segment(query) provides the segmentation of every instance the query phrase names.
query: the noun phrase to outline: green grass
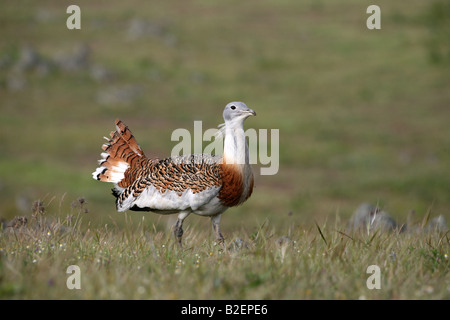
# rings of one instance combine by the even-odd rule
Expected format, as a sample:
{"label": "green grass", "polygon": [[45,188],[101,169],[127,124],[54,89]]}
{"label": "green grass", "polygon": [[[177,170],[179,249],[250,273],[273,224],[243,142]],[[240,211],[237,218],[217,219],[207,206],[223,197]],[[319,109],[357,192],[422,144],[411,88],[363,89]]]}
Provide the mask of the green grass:
{"label": "green grass", "polygon": [[[420,228],[414,233],[346,233],[344,222],[312,226],[295,224],[285,229],[275,228],[267,220],[252,227],[244,227],[226,234],[227,239],[224,246],[214,243],[210,229],[187,228],[184,239],[184,247],[180,250],[170,230],[162,230],[145,219],[134,221],[127,215],[116,217],[102,227],[94,227],[88,223],[91,212],[85,213],[86,204],[74,201],[68,210],[63,201],[49,206],[40,213],[30,216],[27,226],[16,229],[9,228],[0,234],[0,297],[4,299],[446,299],[450,298],[449,286],[448,233],[433,232],[429,233]],[[80,267],[80,289],[67,289],[66,282],[70,275],[65,272],[71,264]],[[372,264],[380,267],[380,289],[368,289],[366,282],[370,275],[366,271]],[[120,219],[125,220],[123,228],[117,226]],[[62,209],[71,211],[70,215],[63,214]]]}
{"label": "green grass", "polygon": [[[448,71],[450,56],[448,5],[443,0],[398,2],[380,0],[382,30],[370,31],[366,27],[368,1],[273,1],[212,3],[204,0],[159,2],[81,1],[82,30],[66,30],[67,4],[54,0],[0,1],[0,218],[10,220],[17,216],[29,216],[33,200],[41,199],[50,206],[47,218],[64,220],[73,208],[63,203],[84,196],[91,212],[83,215],[83,227],[71,236],[74,241],[68,242],[69,233],[47,236],[40,231],[35,235],[2,233],[2,297],[27,297],[69,295],[80,298],[121,297],[164,297],[209,297],[206,293],[211,287],[215,298],[261,297],[273,293],[272,298],[359,298],[445,298],[449,291],[438,281],[448,278],[448,268],[432,262],[436,254],[448,254],[448,238],[438,234],[419,235],[416,244],[413,235],[377,235],[369,245],[365,237],[342,238],[338,232],[361,202],[377,203],[403,225],[412,211],[416,220],[441,215],[450,221],[450,127],[450,79]],[[203,129],[215,127],[222,122],[222,108],[231,100],[242,100],[259,114],[245,123],[247,128],[280,130],[280,169],[275,176],[261,176],[256,164],[255,191],[247,203],[224,213],[221,223],[230,245],[236,237],[249,242],[249,250],[220,250],[212,243],[208,218],[188,217],[185,250],[177,250],[165,229],[171,218],[141,213],[127,213],[134,226],[116,212],[110,186],[90,178],[100,157],[102,138],[113,129],[114,118],[120,118],[127,124],[148,156],[167,157],[176,143],[169,140],[173,129],[186,128],[192,132],[194,120],[203,120]],[[88,68],[71,72],[56,68],[44,73],[34,69],[16,74],[23,46],[31,45],[45,61],[69,56],[83,43],[91,48],[90,63],[109,69],[112,79],[96,81]],[[83,292],[68,292],[64,286],[65,268],[72,262],[80,263],[85,279]],[[371,258],[383,268],[383,291],[366,291],[364,270]],[[132,87],[139,93],[125,101],[105,102],[100,98],[106,91]],[[163,31],[141,35],[134,39],[129,34],[130,25],[136,17]],[[297,243],[288,245],[283,263],[275,239],[287,235]],[[32,251],[40,239],[56,249],[38,255]],[[124,259],[128,247],[141,246],[140,254]],[[181,280],[199,289],[194,292],[179,291]],[[95,246],[96,234],[102,235],[112,250],[106,251],[106,244]],[[388,257],[392,248],[396,248],[397,261],[394,268]],[[178,259],[184,262],[177,279],[173,277]],[[95,263],[107,253],[113,264]],[[314,223],[318,223],[328,244],[323,242]],[[59,239],[66,244],[66,252],[57,248]],[[202,256],[199,268],[195,267],[195,254]],[[263,223],[264,236],[254,237]],[[14,91],[14,80],[24,83]],[[137,290],[142,278],[145,291]],[[240,286],[231,286],[231,278]]]}

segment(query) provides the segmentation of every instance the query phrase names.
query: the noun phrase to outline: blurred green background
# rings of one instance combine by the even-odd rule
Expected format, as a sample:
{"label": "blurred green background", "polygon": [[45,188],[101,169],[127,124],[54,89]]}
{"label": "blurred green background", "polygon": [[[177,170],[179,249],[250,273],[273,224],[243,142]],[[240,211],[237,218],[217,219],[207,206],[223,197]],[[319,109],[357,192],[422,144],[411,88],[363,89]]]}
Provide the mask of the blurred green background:
{"label": "blurred green background", "polygon": [[[275,176],[261,176],[256,164],[256,186],[252,198],[243,206],[227,211],[222,220],[224,232],[237,227],[250,228],[267,220],[278,227],[338,218],[347,219],[361,202],[377,203],[402,224],[409,214],[420,220],[427,211],[450,218],[450,6],[449,1],[365,1],[361,0],[257,1],[76,1],[14,1],[0,0],[0,217],[7,219],[17,215],[28,215],[33,201],[40,199],[56,213],[69,212],[74,199],[85,197],[89,210],[84,219],[95,225],[121,219],[115,208],[110,185],[94,181],[91,176],[100,157],[102,137],[108,135],[116,118],[121,118],[130,128],[148,156],[169,156],[174,144],[170,139],[173,129],[185,128],[193,132],[193,120],[203,120],[203,129],[212,128],[223,122],[222,111],[227,102],[237,100],[245,101],[259,116],[247,120],[245,128],[280,129],[280,168]],[[81,30],[68,30],[66,9],[71,3],[81,7]],[[381,7],[381,30],[368,30],[366,9],[372,3]],[[164,225],[168,218],[147,213],[157,226]],[[209,220],[191,216],[189,225],[209,224]],[[132,213],[137,220],[145,213]]]}

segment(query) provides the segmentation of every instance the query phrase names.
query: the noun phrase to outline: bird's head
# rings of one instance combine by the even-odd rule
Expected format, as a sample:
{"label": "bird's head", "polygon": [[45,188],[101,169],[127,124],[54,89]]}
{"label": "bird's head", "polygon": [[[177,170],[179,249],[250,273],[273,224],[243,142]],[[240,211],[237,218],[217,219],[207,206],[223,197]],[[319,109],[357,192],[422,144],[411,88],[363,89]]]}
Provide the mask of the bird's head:
{"label": "bird's head", "polygon": [[249,108],[245,103],[241,102],[231,102],[226,105],[226,106],[223,113],[223,117],[225,121],[225,123],[233,121],[244,121],[247,117],[252,116],[256,116],[256,112]]}

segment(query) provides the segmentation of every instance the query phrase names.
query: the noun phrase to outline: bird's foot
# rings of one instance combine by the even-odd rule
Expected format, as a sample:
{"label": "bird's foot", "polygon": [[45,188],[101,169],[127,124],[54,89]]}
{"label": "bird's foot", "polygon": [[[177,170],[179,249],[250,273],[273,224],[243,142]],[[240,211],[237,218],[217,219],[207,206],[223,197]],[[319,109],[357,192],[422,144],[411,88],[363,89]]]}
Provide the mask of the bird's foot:
{"label": "bird's foot", "polygon": [[223,247],[225,240],[223,236],[220,231],[216,234],[216,240],[217,244],[222,245]]}

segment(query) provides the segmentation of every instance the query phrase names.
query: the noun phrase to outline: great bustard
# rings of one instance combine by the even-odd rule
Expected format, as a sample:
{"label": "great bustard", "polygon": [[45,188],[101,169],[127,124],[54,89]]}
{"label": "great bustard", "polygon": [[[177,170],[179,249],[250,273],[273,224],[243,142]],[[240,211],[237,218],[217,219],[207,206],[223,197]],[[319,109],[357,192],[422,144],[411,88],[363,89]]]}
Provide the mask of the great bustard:
{"label": "great bustard", "polygon": [[246,201],[252,194],[254,180],[252,171],[249,161],[249,153],[243,126],[245,119],[256,113],[242,102],[231,102],[224,108],[223,117],[225,122],[221,129],[224,134],[224,149],[222,157],[205,154],[184,155],[162,159],[153,159],[147,158],[129,129],[123,122],[117,119],[115,123],[116,131],[111,132],[109,141],[101,147],[104,151],[98,167],[93,174],[93,178],[101,181],[114,183],[113,193],[116,198],[116,206],[119,213],[128,210],[149,211],[161,214],[178,214],[178,218],[173,228],[174,233],[180,245],[183,233],[182,225],[185,218],[191,213],[210,217],[217,240],[223,242],[223,236],[220,231],[219,225],[221,214],[230,207],[239,205]]}

